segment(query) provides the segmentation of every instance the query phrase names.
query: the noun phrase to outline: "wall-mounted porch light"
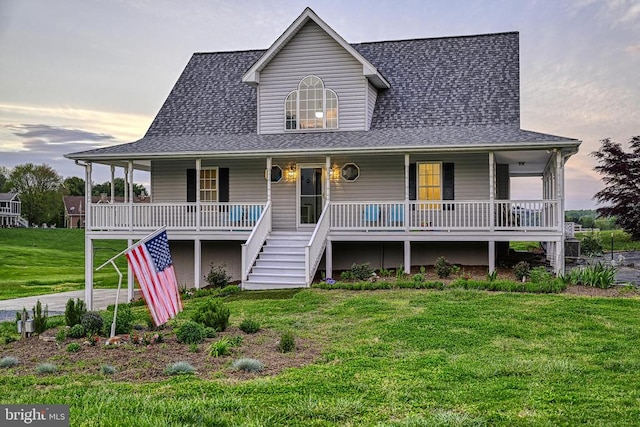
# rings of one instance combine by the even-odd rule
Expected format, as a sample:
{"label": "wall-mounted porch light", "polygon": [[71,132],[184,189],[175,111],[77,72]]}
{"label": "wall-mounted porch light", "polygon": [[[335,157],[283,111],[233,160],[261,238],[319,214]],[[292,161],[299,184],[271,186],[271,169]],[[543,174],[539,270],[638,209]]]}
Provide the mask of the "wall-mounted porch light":
{"label": "wall-mounted porch light", "polygon": [[340,177],[340,168],[335,162],[331,167],[329,172],[330,178],[333,182],[334,181],[338,180]]}
{"label": "wall-mounted porch light", "polygon": [[287,181],[295,181],[297,177],[297,171],[295,167],[295,165],[289,165],[287,168],[286,175]]}

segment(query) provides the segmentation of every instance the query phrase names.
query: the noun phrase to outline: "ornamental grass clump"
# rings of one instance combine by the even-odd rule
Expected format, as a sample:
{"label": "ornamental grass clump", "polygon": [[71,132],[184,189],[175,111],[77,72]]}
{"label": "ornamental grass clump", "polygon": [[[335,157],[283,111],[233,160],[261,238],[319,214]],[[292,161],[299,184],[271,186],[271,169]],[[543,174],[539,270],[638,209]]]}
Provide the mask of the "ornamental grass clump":
{"label": "ornamental grass clump", "polygon": [[0,360],[0,368],[9,368],[17,366],[19,362],[17,358],[12,356],[6,356],[1,359]]}
{"label": "ornamental grass clump", "polygon": [[57,366],[51,363],[42,363],[37,366],[36,371],[37,374],[42,375],[48,374],[52,374],[57,372]]}
{"label": "ornamental grass clump", "polygon": [[105,365],[102,365],[100,370],[103,375],[111,375],[115,374],[116,370],[116,368],[110,365]]}
{"label": "ornamental grass clump", "polygon": [[188,362],[184,361],[180,361],[169,365],[167,367],[165,370],[165,374],[170,376],[177,375],[190,375],[195,373],[195,368]]}
{"label": "ornamental grass clump", "polygon": [[251,373],[255,373],[260,372],[264,369],[263,363],[258,360],[250,358],[240,358],[233,362],[231,366],[233,370],[243,371]]}

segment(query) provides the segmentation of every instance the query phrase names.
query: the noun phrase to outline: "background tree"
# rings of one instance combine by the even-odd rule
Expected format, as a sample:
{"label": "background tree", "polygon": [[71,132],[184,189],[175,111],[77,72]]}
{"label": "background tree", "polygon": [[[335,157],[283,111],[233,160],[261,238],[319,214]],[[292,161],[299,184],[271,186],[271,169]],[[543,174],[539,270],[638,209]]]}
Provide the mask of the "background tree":
{"label": "background tree", "polygon": [[[98,196],[104,194],[110,197],[111,191],[111,185],[110,180],[101,184],[94,184],[92,188],[92,196]],[[123,178],[114,178],[114,184],[115,196],[124,196],[125,183]],[[136,196],[147,195],[147,192],[145,187],[139,184],[134,183],[133,187],[133,191]]]}
{"label": "background tree", "polygon": [[63,185],[66,195],[73,196],[85,196],[85,183],[84,179],[77,177],[69,177],[64,180]]}
{"label": "background tree", "polygon": [[599,150],[590,154],[597,159],[599,164],[593,169],[602,175],[605,188],[593,196],[600,203],[608,203],[608,206],[596,209],[600,215],[608,217],[615,216],[618,225],[624,230],[631,235],[632,240],[640,240],[640,136],[635,136],[629,141],[631,152],[625,152],[621,145],[608,138],[601,141],[601,146]]}
{"label": "background tree", "polygon": [[7,192],[11,191],[10,190],[9,181],[9,170],[5,167],[0,166],[0,193]]}
{"label": "background tree", "polygon": [[31,163],[15,166],[10,174],[9,179],[11,189],[19,193],[22,204],[22,216],[26,218],[30,223],[39,224],[58,224],[61,222],[60,213],[63,209],[62,194],[62,178],[56,171],[46,164],[40,165],[35,165]]}

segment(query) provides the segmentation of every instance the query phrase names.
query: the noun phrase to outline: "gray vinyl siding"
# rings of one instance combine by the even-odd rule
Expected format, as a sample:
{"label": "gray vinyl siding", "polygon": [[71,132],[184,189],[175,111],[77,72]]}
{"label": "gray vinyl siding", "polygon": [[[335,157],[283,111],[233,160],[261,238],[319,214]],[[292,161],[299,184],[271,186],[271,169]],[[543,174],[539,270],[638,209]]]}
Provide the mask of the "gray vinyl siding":
{"label": "gray vinyl siding", "polygon": [[372,119],[374,111],[377,98],[377,90],[374,86],[369,83],[367,86],[367,108],[366,129],[369,130],[370,128]]}
{"label": "gray vinyl siding", "polygon": [[[265,202],[267,197],[266,182],[264,178],[264,171],[266,167],[265,159],[233,160],[225,159],[221,160],[209,159],[202,159],[201,168],[212,167],[229,168],[229,202]],[[175,161],[153,161],[151,167],[151,191],[153,202],[186,202],[187,190],[186,169],[195,169],[195,160]]]}
{"label": "gray vinyl siding", "polygon": [[404,156],[364,156],[360,157],[354,156],[332,158],[331,161],[341,167],[347,163],[355,163],[359,168],[360,174],[357,180],[348,183],[342,179],[332,182],[330,196],[332,201],[340,202],[359,201],[400,201],[404,200],[405,179]]}
{"label": "gray vinyl siding", "polygon": [[309,75],[314,75],[323,80],[325,87],[336,92],[338,99],[339,118],[338,125],[340,130],[365,130],[366,126],[365,96],[367,81],[362,74],[362,65],[356,60],[334,40],[325,33],[317,24],[310,22],[301,29],[296,35],[274,58],[260,73],[258,108],[258,133],[284,133],[284,102],[287,95],[293,90],[297,89],[301,79]]}

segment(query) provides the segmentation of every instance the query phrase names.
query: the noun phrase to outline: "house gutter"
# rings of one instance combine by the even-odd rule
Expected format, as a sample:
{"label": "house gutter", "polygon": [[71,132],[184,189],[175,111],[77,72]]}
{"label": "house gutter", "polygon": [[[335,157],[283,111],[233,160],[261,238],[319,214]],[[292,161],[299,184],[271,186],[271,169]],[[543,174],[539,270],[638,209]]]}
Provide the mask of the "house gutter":
{"label": "house gutter", "polygon": [[138,160],[167,159],[186,159],[196,157],[216,157],[220,158],[239,157],[252,158],[270,156],[283,156],[300,157],[312,154],[401,154],[408,151],[415,152],[441,152],[445,153],[452,152],[474,152],[491,150],[498,151],[523,151],[535,149],[575,147],[565,157],[569,157],[578,152],[577,147],[583,142],[579,140],[563,141],[540,143],[531,142],[517,143],[517,147],[509,144],[485,144],[470,146],[432,146],[428,148],[412,146],[401,146],[380,148],[358,147],[351,147],[327,149],[322,148],[318,149],[307,148],[301,153],[302,149],[290,150],[258,150],[236,151],[194,151],[163,153],[137,153],[99,154],[85,156],[65,155],[68,159],[83,160],[121,160],[125,158],[134,158]]}

